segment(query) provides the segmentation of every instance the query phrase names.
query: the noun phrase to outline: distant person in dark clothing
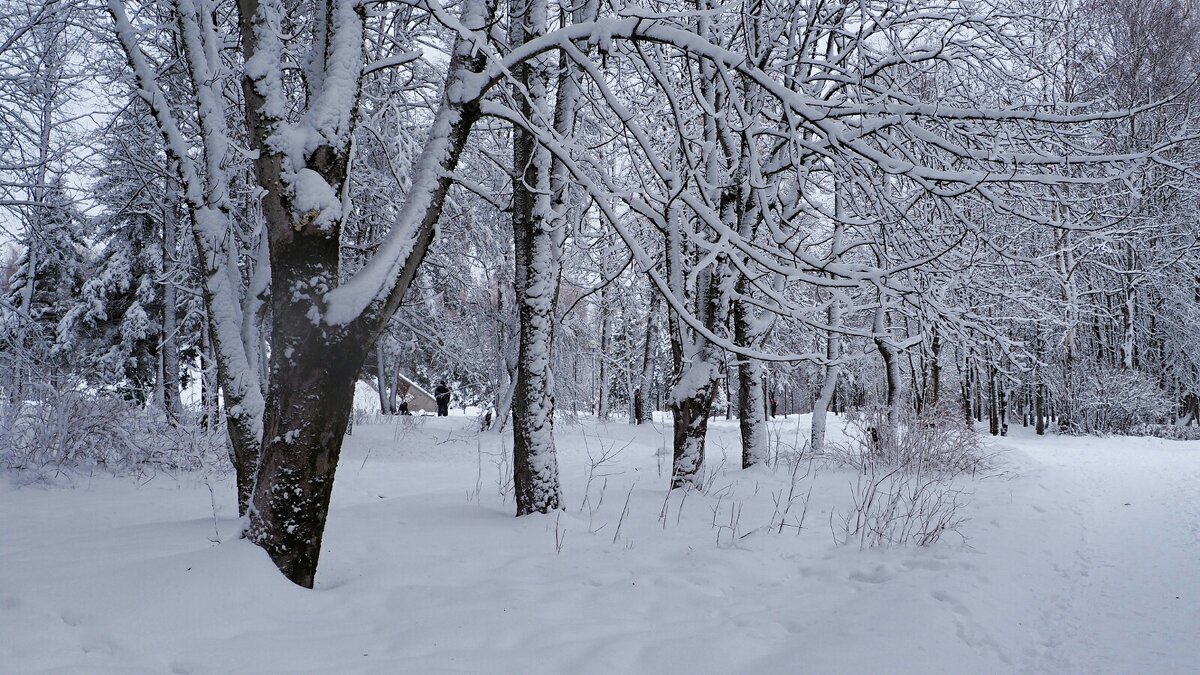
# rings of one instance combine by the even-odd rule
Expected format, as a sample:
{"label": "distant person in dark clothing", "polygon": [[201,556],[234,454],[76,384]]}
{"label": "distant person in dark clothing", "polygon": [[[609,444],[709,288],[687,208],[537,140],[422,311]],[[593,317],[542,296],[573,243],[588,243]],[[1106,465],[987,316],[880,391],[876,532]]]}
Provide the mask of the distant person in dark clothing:
{"label": "distant person in dark clothing", "polygon": [[397,409],[397,414],[402,415],[410,415],[410,413],[408,401],[405,400],[400,403]]}
{"label": "distant person in dark clothing", "polygon": [[643,404],[640,389],[635,389],[634,394],[634,412],[636,423],[641,424],[645,421],[644,418]]}
{"label": "distant person in dark clothing", "polygon": [[438,385],[435,391],[435,396],[437,407],[437,416],[448,416],[448,410],[450,402],[451,392],[444,380],[438,383]]}
{"label": "distant person in dark clothing", "polygon": [[772,394],[769,401],[770,407],[770,415],[773,419],[777,413],[777,402],[776,398],[774,394]]}

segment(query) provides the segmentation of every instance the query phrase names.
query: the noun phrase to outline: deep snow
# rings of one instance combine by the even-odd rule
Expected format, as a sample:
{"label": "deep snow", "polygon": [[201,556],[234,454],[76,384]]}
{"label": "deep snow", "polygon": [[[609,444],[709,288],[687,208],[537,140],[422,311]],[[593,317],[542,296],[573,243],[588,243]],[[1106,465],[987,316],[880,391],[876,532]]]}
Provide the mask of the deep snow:
{"label": "deep snow", "polygon": [[[787,490],[791,477],[785,469],[733,470],[740,456],[736,424],[718,421],[710,433],[709,465],[725,464],[706,491],[664,501],[668,464],[663,427],[608,423],[560,424],[558,436],[567,510],[559,515],[512,518],[513,504],[497,494],[508,468],[499,461],[501,436],[473,433],[470,418],[389,419],[388,424],[358,425],[346,446],[338,474],[316,591],[301,590],[282,579],[262,552],[238,539],[231,480],[162,475],[141,484],[129,478],[76,477],[73,487],[19,486],[11,475],[0,484],[0,672],[159,673],[674,673],[920,673],[1200,673],[1200,443],[1152,439],[1038,437],[1020,428],[998,442],[997,475],[970,481],[969,522],[934,546],[866,550],[833,544],[830,509],[846,509],[853,472],[823,466],[798,481],[801,491],[812,490],[803,530],[777,530],[773,497]],[[805,436],[808,421],[777,420],[776,435],[789,443]],[[595,469],[584,507],[589,455],[619,449],[617,459]]]}

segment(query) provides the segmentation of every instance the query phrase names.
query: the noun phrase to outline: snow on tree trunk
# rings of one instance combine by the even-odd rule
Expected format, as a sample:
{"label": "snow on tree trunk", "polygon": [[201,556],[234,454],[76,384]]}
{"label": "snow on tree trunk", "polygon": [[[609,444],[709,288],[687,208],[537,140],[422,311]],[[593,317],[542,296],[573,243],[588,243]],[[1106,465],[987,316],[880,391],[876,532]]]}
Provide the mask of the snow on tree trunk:
{"label": "snow on tree trunk", "polygon": [[769,440],[766,422],[768,400],[765,391],[765,381],[762,363],[752,359],[742,359],[738,366],[738,412],[742,446],[742,467],[746,468],[767,462],[769,458]]}
{"label": "snow on tree trunk", "polygon": [[638,410],[633,411],[633,423],[641,423],[652,420],[651,392],[653,387],[655,364],[655,359],[658,349],[657,334],[658,312],[661,307],[661,298],[658,293],[652,290],[650,296],[643,345],[642,360],[640,376],[637,387],[640,393],[641,403],[641,419],[637,418]]}
{"label": "snow on tree trunk", "polygon": [[693,375],[685,375],[681,384],[692,378],[696,378],[698,387],[692,388],[690,394],[682,395],[678,384],[670,405],[674,422],[673,437],[673,462],[671,489],[700,485],[705,455],[705,438],[708,426],[708,418],[719,381],[712,375],[713,368],[700,365],[689,370]]}
{"label": "snow on tree trunk", "polygon": [[[331,1],[321,39],[327,42],[323,62],[311,64],[319,87],[310,93],[308,114],[294,125],[280,117],[286,110],[279,85],[282,75],[280,36],[275,28],[283,7],[275,3],[247,3],[242,9],[242,42],[248,58],[243,88],[258,156],[255,163],[270,240],[273,339],[263,453],[246,536],[266,550],[281,571],[296,584],[313,586],[335,470],[352,409],[354,384],[370,349],[401,302],[433,237],[454,170],[479,111],[477,104],[460,96],[464,80],[483,68],[483,57],[465,36],[456,41],[441,102],[413,171],[414,178],[392,228],[372,260],[339,286],[339,236],[345,206],[339,196],[347,177],[351,139],[362,72],[362,7],[356,3]],[[470,30],[479,30],[491,20],[493,7],[470,1],[462,6],[462,23]]]}
{"label": "snow on tree trunk", "polygon": [[[769,436],[767,427],[768,403],[763,365],[760,361],[742,356],[736,361],[737,377],[737,405],[742,451],[742,467],[747,468],[756,464],[766,463],[769,458]],[[767,323],[761,320],[747,301],[740,300],[732,304],[735,342],[739,345],[747,347],[756,347],[766,330]],[[738,276],[737,291],[739,296],[749,293],[749,283],[745,276]]]}
{"label": "snow on tree trunk", "polygon": [[388,415],[393,413],[392,404],[393,397],[391,387],[391,382],[387,375],[386,362],[382,341],[376,343],[376,356],[377,360],[376,367],[377,392],[379,397],[381,414]]}
{"label": "snow on tree trunk", "polygon": [[176,419],[180,409],[179,349],[178,344],[177,297],[178,213],[178,195],[172,180],[163,209],[163,251],[162,262],[163,278],[162,343],[163,405],[166,413],[170,419]]}
{"label": "snow on tree trunk", "polygon": [[[268,394],[263,448],[247,537],[266,550],[279,569],[294,583],[309,588],[313,587],[336,466],[351,412],[355,382],[365,359],[362,337],[332,331],[311,321],[308,311],[311,303],[281,301],[273,304],[272,328],[276,337],[271,356],[271,388]],[[307,274],[319,273],[320,260],[310,249],[308,260],[299,250],[288,250],[289,256],[276,258],[274,268],[275,282],[293,281]]]}
{"label": "snow on tree trunk", "polygon": [[[811,429],[811,450],[816,454],[823,450],[826,436],[827,414],[834,396],[841,370],[841,336],[839,331],[842,325],[842,308],[840,300],[835,291],[829,302],[826,314],[828,326],[826,333],[826,360],[820,392],[813,406]],[[844,226],[840,221],[834,223],[831,245],[830,260],[835,261],[840,259]],[[840,218],[840,201],[835,194],[835,216]]]}
{"label": "snow on tree trunk", "polygon": [[892,343],[888,333],[887,318],[888,310],[882,304],[874,310],[873,321],[874,344],[879,352],[884,364],[886,399],[885,403],[888,422],[894,426],[898,423],[900,414],[899,403],[899,392],[901,377],[896,347]]}
{"label": "snow on tree trunk", "polygon": [[[519,344],[515,386],[512,405],[514,440],[514,481],[517,515],[557,510],[562,502],[553,432],[554,390],[552,359],[554,316],[562,258],[554,233],[555,214],[551,204],[551,154],[518,124],[513,137],[514,166],[518,173],[513,182],[512,222],[515,254],[514,295],[519,317]],[[527,60],[514,68],[513,94],[519,114],[536,125],[549,123],[549,73],[544,57]],[[510,39],[515,46],[544,34],[547,18],[546,0],[513,0],[510,5]]]}

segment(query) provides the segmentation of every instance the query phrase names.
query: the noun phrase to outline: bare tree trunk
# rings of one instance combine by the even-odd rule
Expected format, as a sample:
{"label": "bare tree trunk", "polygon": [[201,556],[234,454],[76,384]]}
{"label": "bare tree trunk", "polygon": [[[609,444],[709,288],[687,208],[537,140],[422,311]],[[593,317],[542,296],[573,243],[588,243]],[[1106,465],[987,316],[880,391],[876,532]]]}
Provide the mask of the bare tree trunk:
{"label": "bare tree trunk", "polygon": [[1037,435],[1044,435],[1046,430],[1046,409],[1044,391],[1044,384],[1039,380],[1035,387],[1035,401],[1034,405],[1036,418],[1035,429]]}
{"label": "bare tree trunk", "polygon": [[[826,332],[826,360],[821,388],[813,406],[810,441],[812,451],[817,454],[823,450],[826,436],[827,414],[835,395],[841,370],[841,336],[838,331],[842,324],[842,306],[835,290],[832,295],[826,313],[826,317],[829,328]],[[842,253],[844,225],[841,221],[841,194],[835,190],[834,200],[836,220],[834,224],[831,240],[830,261],[837,261]]]}
{"label": "bare tree trunk", "polygon": [[[514,170],[512,218],[515,256],[514,296],[519,312],[519,348],[513,404],[514,448],[514,484],[518,516],[536,512],[546,513],[560,508],[561,494],[553,433],[554,385],[551,371],[554,318],[562,256],[555,232],[565,204],[564,168],[521,125],[513,125]],[[569,132],[578,93],[570,77],[560,77],[554,112],[550,110],[549,90],[550,77],[544,56],[515,65],[512,94],[518,111],[524,119],[545,122],[552,118],[557,132]],[[546,0],[509,0],[509,41],[514,47],[543,35],[548,21]],[[559,67],[568,68],[565,58]]]}
{"label": "bare tree trunk", "polygon": [[[269,139],[275,122],[264,118],[262,90],[248,75],[243,82],[249,126],[255,138],[257,180],[264,189],[263,204],[270,240],[272,286],[291,291],[272,294],[271,386],[267,399],[263,448],[246,537],[264,549],[287,578],[300,586],[313,587],[337,462],[350,417],[355,382],[369,352],[401,302],[431,242],[461,151],[480,112],[477,103],[460,101],[453,93],[467,75],[482,70],[485,56],[470,49],[468,38],[458,37],[448,67],[449,76],[430,136],[415,165],[426,173],[418,176],[401,212],[414,230],[393,281],[364,308],[352,311],[347,319],[328,319],[328,313],[343,308],[329,305],[330,289],[338,290],[340,213],[297,212],[284,182],[283,159]],[[307,167],[336,192],[344,185],[349,159],[349,135],[341,146],[323,145],[306,156]],[[255,0],[240,0],[243,51],[253,59],[258,39],[272,39],[274,27],[258,11]],[[467,2],[460,17],[469,30],[479,31],[493,19],[493,5]],[[325,26],[330,31],[361,29],[361,15],[355,12]],[[347,65],[335,59],[332,68]],[[346,44],[330,37],[329,44]]]}
{"label": "bare tree trunk", "polygon": [[970,355],[964,357],[960,367],[961,391],[961,401],[964,418],[965,423],[968,429],[972,428],[974,423],[974,418],[972,404],[972,393],[973,389],[972,374],[972,365]]}
{"label": "bare tree trunk", "polygon": [[658,312],[661,306],[662,300],[657,291],[652,290],[649,301],[644,340],[640,378],[638,388],[640,392],[642,404],[641,418],[633,420],[636,424],[652,420],[653,400],[649,394],[653,386],[655,365],[655,359],[658,349],[657,336]]}
{"label": "bare tree trunk", "polygon": [[940,398],[941,380],[941,368],[940,361],[942,346],[940,334],[935,324],[932,329],[932,333],[930,363],[930,384],[929,407],[936,409]]}
{"label": "bare tree trunk", "polygon": [[[1136,366],[1135,358],[1136,322],[1138,291],[1138,277],[1127,279],[1123,277],[1122,282],[1123,300],[1121,308],[1122,324],[1122,342],[1121,347],[1122,367],[1127,370],[1133,370]],[[1131,243],[1126,244],[1127,267],[1131,272],[1138,268],[1137,252]]]}
{"label": "bare tree trunk", "polygon": [[600,342],[598,372],[598,384],[596,413],[599,420],[607,420],[610,414],[609,405],[610,392],[609,387],[609,379],[610,375],[607,362],[610,341],[609,294],[607,290],[601,290],[600,313]]}
{"label": "bare tree trunk", "polygon": [[901,375],[896,350],[886,335],[887,327],[887,309],[882,305],[875,310],[873,322],[874,343],[881,356],[884,364],[886,391],[886,411],[888,422],[894,426],[899,422],[899,392]]}
{"label": "bare tree trunk", "polygon": [[988,395],[989,403],[988,407],[989,421],[989,430],[991,435],[996,436],[1000,435],[1000,422],[999,397],[995,365],[988,365]]}
{"label": "bare tree trunk", "polygon": [[[747,468],[756,464],[765,463],[769,458],[769,440],[766,422],[768,413],[763,366],[759,361],[742,356],[737,359],[738,409],[739,426],[742,446],[742,467]],[[759,319],[746,301],[741,301],[733,303],[735,343],[749,347],[758,343],[764,331]],[[740,275],[737,284],[737,293],[742,297],[749,292],[749,282]]]}
{"label": "bare tree trunk", "polygon": [[384,415],[388,415],[393,414],[391,391],[391,380],[388,376],[386,365],[386,359],[383,348],[382,339],[376,343],[376,374],[378,394],[380,403],[380,412]]}
{"label": "bare tree trunk", "polygon": [[163,401],[164,409],[170,420],[177,419],[180,409],[180,373],[177,318],[178,302],[177,296],[178,268],[177,262],[178,236],[178,202],[177,191],[172,182],[164,207],[163,238],[163,317],[162,321],[163,335],[162,343]]}
{"label": "bare tree trunk", "polygon": [[679,488],[695,485],[699,483],[704,460],[705,440],[708,424],[708,418],[718,382],[715,378],[707,380],[707,385],[693,391],[692,395],[680,398],[672,397],[671,408],[674,422],[673,437],[674,450],[671,488]]}

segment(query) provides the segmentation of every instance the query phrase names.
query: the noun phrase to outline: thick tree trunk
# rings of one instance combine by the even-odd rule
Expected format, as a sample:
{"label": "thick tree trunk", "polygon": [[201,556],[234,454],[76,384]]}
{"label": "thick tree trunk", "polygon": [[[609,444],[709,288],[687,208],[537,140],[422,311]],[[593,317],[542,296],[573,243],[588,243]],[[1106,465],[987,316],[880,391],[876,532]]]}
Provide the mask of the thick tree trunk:
{"label": "thick tree trunk", "polygon": [[704,461],[705,440],[712,403],[716,393],[718,383],[715,378],[708,378],[706,384],[694,391],[693,395],[682,398],[673,397],[671,407],[674,425],[673,434],[673,464],[671,489],[699,485]]}
{"label": "thick tree trunk", "polygon": [[[339,295],[339,242],[341,203],[323,202],[319,209],[297,214],[277,147],[269,141],[273,122],[261,118],[263,99],[256,81],[244,80],[248,123],[255,136],[257,179],[264,191],[263,208],[269,231],[273,293],[271,369],[264,444],[246,536],[266,550],[280,570],[294,583],[311,588],[314,582],[335,470],[351,412],[355,381],[371,348],[402,300],[432,240],[454,170],[473,123],[480,115],[477,102],[459,100],[457,93],[468,73],[480,73],[485,57],[460,36],[448,66],[449,76],[429,138],[415,163],[414,180],[394,226],[405,235],[403,257],[383,262],[396,266],[382,286],[364,282],[370,290],[365,306],[358,305],[360,294]],[[346,178],[352,120],[340,144],[322,145],[304,157],[304,170],[315,174],[338,195]],[[272,39],[273,25],[257,11],[255,0],[241,0],[243,50],[253,59],[257,39]],[[494,17],[492,4],[467,2],[461,16],[468,30],[482,30]],[[327,67],[354,71],[354,49],[333,55]],[[361,14],[343,15],[329,29],[353,32],[361,26]],[[354,101],[342,101],[352,111]],[[348,42],[331,40],[344,48]]]}
{"label": "thick tree trunk", "polygon": [[[514,486],[518,516],[536,512],[546,513],[560,508],[561,494],[553,432],[554,384],[551,370],[554,320],[561,261],[554,231],[555,215],[551,202],[552,156],[522,126],[514,125],[513,136],[514,168],[512,218],[515,258],[514,295],[519,317],[519,347],[513,403],[514,455]],[[513,93],[518,111],[526,119],[545,122],[549,115],[549,74],[544,60],[538,57],[515,66]],[[546,0],[510,0],[509,42],[518,46],[545,33],[547,18]]]}
{"label": "thick tree trunk", "polygon": [[[762,364],[754,359],[739,357],[737,361],[738,415],[742,449],[742,467],[747,468],[756,464],[766,463],[769,458],[769,442],[767,426],[767,398],[765,394],[765,381]],[[756,345],[762,333],[753,310],[748,303],[740,301],[733,304],[735,343],[745,346]],[[739,277],[736,288],[739,295],[749,293],[749,286],[744,277]]]}
{"label": "thick tree trunk", "polygon": [[742,445],[742,467],[747,468],[754,465],[766,463],[769,458],[769,439],[766,421],[767,417],[767,397],[765,393],[762,363],[749,359],[742,359],[738,368],[738,414]]}
{"label": "thick tree trunk", "polygon": [[355,381],[365,359],[362,340],[349,340],[313,325],[305,312],[306,303],[275,303],[272,326],[277,337],[271,357],[271,389],[268,393],[264,448],[253,499],[254,508],[247,537],[266,550],[280,570],[293,582],[310,589],[314,583],[336,466],[351,413]]}
{"label": "thick tree trunk", "polygon": [[554,294],[557,280],[551,236],[536,224],[517,218],[521,211],[519,200],[514,206],[514,232],[517,256],[516,296],[520,314],[520,343],[512,407],[514,439],[514,483],[518,516],[536,512],[546,513],[560,508],[561,496],[553,433],[554,398],[551,359]]}

